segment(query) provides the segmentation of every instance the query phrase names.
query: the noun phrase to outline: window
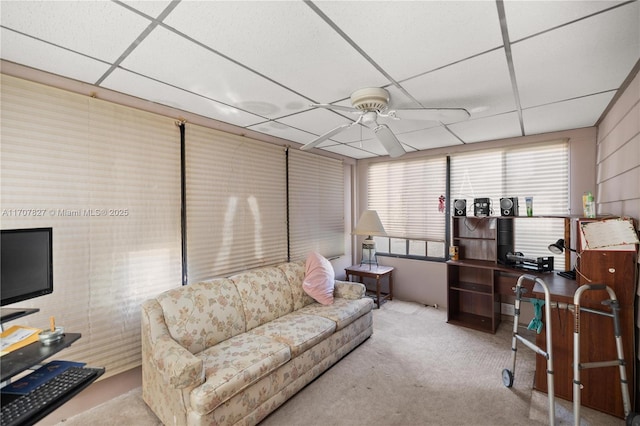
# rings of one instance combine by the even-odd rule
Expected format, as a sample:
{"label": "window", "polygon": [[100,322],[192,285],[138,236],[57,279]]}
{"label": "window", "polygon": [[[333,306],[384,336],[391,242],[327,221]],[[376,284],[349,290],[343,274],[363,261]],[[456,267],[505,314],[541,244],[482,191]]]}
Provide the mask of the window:
{"label": "window", "polygon": [[342,161],[337,160],[290,148],[288,152],[288,173],[290,256],[291,260],[305,259],[309,252],[316,251],[328,258],[344,255],[344,168]]}
{"label": "window", "polygon": [[286,219],[286,157],[283,148],[242,137],[191,124],[187,127],[186,142],[187,238],[188,282],[193,283],[221,276],[226,276],[239,271],[286,261],[287,252]]}
{"label": "window", "polygon": [[440,199],[445,196],[446,184],[446,157],[377,163],[371,164],[368,170],[368,208],[377,211],[388,237],[375,237],[377,253],[418,258],[445,258],[445,232],[447,218]]}
{"label": "window", "polygon": [[19,303],[21,308],[39,308],[40,312],[20,320],[24,326],[41,327],[55,314],[57,323],[66,325],[70,331],[81,333],[84,337],[65,351],[65,358],[107,367],[105,376],[112,376],[140,365],[140,304],[161,292],[180,285],[180,156],[177,127],[172,119],[4,75],[2,79],[2,127],[0,192],[3,211],[25,211],[33,214],[1,216],[3,229],[53,227],[53,257],[54,289],[52,294]]}
{"label": "window", "polygon": [[[547,246],[564,235],[564,221],[556,216],[566,216],[569,211],[569,154],[567,141],[563,140],[533,145],[458,153],[451,156],[450,175],[450,203],[455,199],[467,199],[467,214],[473,215],[473,198],[491,198],[492,215],[499,216],[499,200],[504,197],[518,197],[520,215],[525,216],[525,197],[533,197],[534,218],[517,221],[515,232],[515,249],[529,257],[550,257]],[[377,163],[370,164],[368,171],[368,208],[377,211],[389,237],[375,237],[377,251],[381,254],[414,258],[445,259],[446,216],[439,198],[445,195],[446,183],[446,156],[442,157]],[[565,269],[564,256],[555,256],[554,269]]]}
{"label": "window", "polygon": [[[568,144],[565,140],[541,144],[455,154],[451,158],[451,199],[467,199],[467,214],[473,215],[473,198],[491,198],[492,215],[500,216],[499,203],[501,197],[519,197],[519,215],[526,216],[525,197],[533,197],[533,216],[547,216],[524,220],[520,220],[515,223],[515,250],[529,257],[546,257],[550,256],[547,246],[564,235],[564,221],[558,218],[548,217],[568,215],[569,209],[569,177]],[[554,256],[554,269],[565,269],[564,256]]]}

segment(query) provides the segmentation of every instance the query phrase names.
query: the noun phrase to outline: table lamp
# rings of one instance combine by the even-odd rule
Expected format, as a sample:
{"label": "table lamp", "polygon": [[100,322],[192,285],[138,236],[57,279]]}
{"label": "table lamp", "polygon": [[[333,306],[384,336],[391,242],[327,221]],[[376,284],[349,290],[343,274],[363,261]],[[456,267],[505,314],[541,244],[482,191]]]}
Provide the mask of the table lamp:
{"label": "table lamp", "polygon": [[555,254],[562,254],[565,249],[570,250],[568,251],[576,252],[576,250],[565,246],[565,240],[563,239],[559,239],[554,243],[553,243],[548,246],[548,250]]}
{"label": "table lamp", "polygon": [[362,255],[360,265],[367,264],[371,267],[372,263],[378,265],[376,256],[375,243],[372,236],[385,236],[387,235],[376,211],[372,210],[365,210],[361,215],[353,234],[358,235],[363,235],[367,236],[362,245]]}
{"label": "table lamp", "polygon": [[[568,250],[572,252],[577,252],[576,250],[566,246],[564,239],[558,239],[556,242],[549,245],[548,248],[549,251],[555,254],[563,254],[564,250]],[[575,268],[572,270],[563,271],[556,273],[565,278],[576,280],[576,270]]]}

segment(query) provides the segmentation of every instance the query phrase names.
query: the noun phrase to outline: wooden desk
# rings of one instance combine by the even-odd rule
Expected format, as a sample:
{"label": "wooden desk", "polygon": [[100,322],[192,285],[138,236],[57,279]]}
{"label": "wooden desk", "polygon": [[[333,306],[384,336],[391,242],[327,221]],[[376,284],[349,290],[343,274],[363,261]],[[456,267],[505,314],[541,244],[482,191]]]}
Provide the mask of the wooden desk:
{"label": "wooden desk", "polygon": [[[635,358],[635,330],[634,311],[635,283],[635,252],[583,251],[581,259],[581,271],[592,280],[594,284],[606,284],[615,291],[620,304],[620,325],[631,405],[633,412],[636,379],[634,374]],[[555,396],[573,401],[573,353],[574,313],[567,308],[553,308],[551,323],[553,347]],[[581,401],[583,405],[624,419],[619,367],[615,366],[580,370],[580,380],[583,386],[581,393]],[[616,348],[612,319],[582,311],[580,318],[580,362],[610,361],[618,358]],[[549,288],[551,301],[573,304],[573,296],[578,286],[584,284],[584,279],[578,276],[578,281],[544,280]],[[580,306],[605,311],[609,311],[600,302],[609,298],[604,290],[584,292],[580,302]],[[543,392],[547,392],[546,358],[536,357],[536,371],[534,388]],[[536,335],[536,345],[546,350],[546,323],[543,331]],[[544,299],[544,291],[537,283],[533,289],[534,298]]]}
{"label": "wooden desk", "polygon": [[[364,278],[371,278],[376,280],[375,298],[374,299],[378,308],[380,308],[381,303],[386,299],[391,300],[393,299],[393,277],[392,275],[394,268],[389,266],[375,265],[364,265],[354,265],[344,269],[348,280],[350,280],[350,276],[359,276],[359,282],[364,284]],[[386,293],[381,292],[381,281],[384,277],[388,277],[388,285],[389,291]]]}

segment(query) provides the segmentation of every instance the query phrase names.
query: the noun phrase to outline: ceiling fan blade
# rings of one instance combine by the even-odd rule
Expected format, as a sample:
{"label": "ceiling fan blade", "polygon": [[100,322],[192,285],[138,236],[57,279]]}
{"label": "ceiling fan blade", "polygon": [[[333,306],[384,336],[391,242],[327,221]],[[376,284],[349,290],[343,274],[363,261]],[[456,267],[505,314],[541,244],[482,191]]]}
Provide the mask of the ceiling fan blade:
{"label": "ceiling fan blade", "polygon": [[309,106],[320,108],[331,109],[335,110],[348,112],[353,113],[360,113],[361,111],[355,108],[338,105],[326,104],[312,104]]}
{"label": "ceiling fan blade", "polygon": [[308,150],[313,148],[322,142],[326,140],[348,128],[357,123],[358,121],[342,125],[329,131],[310,142],[299,148],[302,150]]}
{"label": "ceiling fan blade", "polygon": [[376,136],[381,143],[392,158],[398,157],[406,153],[401,144],[394,134],[387,125],[383,124],[376,126],[373,130]]}
{"label": "ceiling fan blade", "polygon": [[461,121],[468,119],[470,115],[468,111],[462,108],[411,108],[407,109],[399,109],[390,111],[388,115],[394,118],[413,120],[420,120],[441,122],[446,124]]}

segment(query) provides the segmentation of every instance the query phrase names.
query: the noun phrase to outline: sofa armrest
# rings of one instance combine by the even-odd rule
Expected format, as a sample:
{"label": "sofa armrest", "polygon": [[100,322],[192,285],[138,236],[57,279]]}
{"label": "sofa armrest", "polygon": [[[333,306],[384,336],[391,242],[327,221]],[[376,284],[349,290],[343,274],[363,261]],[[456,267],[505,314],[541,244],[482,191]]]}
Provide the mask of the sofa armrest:
{"label": "sofa armrest", "polygon": [[336,279],[334,289],[334,296],[337,297],[347,299],[359,299],[365,297],[366,292],[366,288],[364,284],[360,283],[337,280]]}
{"label": "sofa armrest", "polygon": [[141,309],[142,319],[142,326],[141,335],[143,343],[142,360],[143,364],[156,371],[164,383],[179,389],[198,385],[204,382],[204,372],[203,361],[195,356],[172,338],[166,325],[162,308],[154,298],[144,302]]}
{"label": "sofa armrest", "polygon": [[154,342],[153,357],[153,361],[158,370],[162,373],[166,383],[175,388],[185,388],[195,386],[204,382],[204,374],[203,361],[189,352],[188,350],[181,346],[168,335],[162,335]]}

